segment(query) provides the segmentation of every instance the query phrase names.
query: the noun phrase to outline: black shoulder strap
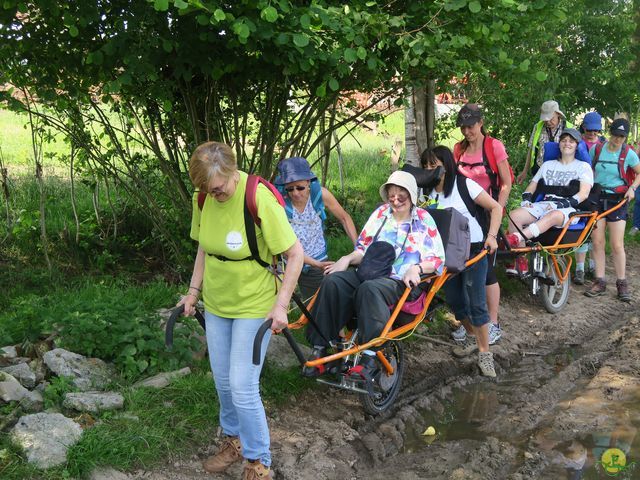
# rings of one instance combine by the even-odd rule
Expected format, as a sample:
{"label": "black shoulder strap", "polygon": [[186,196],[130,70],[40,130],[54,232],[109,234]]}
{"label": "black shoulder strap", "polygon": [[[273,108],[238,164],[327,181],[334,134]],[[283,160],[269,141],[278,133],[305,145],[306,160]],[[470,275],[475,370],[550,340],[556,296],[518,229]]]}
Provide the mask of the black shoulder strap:
{"label": "black shoulder strap", "polygon": [[497,200],[499,191],[498,186],[498,174],[491,168],[491,164],[488,157],[487,148],[487,143],[491,143],[493,147],[492,138],[486,135],[483,141],[482,148],[482,152],[483,164],[490,181],[490,194],[493,198]]}
{"label": "black shoulder strap", "polygon": [[475,218],[486,236],[488,229],[488,223],[486,213],[484,209],[475,203],[470,194],[467,183],[467,177],[461,174],[457,174],[456,179],[457,187],[460,195],[471,216]]}

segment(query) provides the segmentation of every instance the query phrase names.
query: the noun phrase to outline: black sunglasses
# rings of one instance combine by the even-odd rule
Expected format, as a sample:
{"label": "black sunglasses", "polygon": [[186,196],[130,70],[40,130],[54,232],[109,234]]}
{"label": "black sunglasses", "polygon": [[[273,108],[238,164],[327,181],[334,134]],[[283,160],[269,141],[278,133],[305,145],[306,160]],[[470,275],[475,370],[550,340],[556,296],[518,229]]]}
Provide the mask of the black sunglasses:
{"label": "black sunglasses", "polygon": [[304,190],[308,187],[306,186],[299,186],[301,185],[297,186],[286,187],[285,190],[288,193],[295,191],[293,190],[302,191]]}

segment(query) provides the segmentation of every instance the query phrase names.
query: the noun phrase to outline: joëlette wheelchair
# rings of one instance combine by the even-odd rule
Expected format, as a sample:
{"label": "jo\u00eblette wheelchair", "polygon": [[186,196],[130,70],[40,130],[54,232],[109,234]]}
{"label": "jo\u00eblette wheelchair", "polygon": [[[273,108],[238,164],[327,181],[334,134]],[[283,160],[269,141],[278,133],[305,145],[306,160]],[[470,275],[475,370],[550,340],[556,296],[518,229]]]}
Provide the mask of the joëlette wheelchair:
{"label": "jo\u00eblette wheelchair", "polygon": [[[525,246],[520,248],[513,248],[508,246],[508,242],[502,242],[498,251],[498,256],[528,255],[528,272],[524,274],[518,273],[518,278],[527,284],[532,295],[539,297],[545,309],[550,313],[559,313],[567,303],[570,290],[570,271],[573,259],[571,255],[579,247],[588,240],[592,231],[596,226],[598,221],[620,208],[627,202],[623,199],[607,210],[600,213],[596,210],[577,210],[569,215],[570,219],[579,219],[575,224],[569,222],[563,227],[551,228],[537,237],[527,240]],[[595,198],[599,197],[599,192],[595,192]]]}
{"label": "jo\u00eblette wheelchair", "polygon": [[[323,365],[329,375],[316,378],[320,383],[357,393],[365,411],[372,415],[382,414],[392,406],[399,394],[406,365],[402,340],[408,337],[422,322],[431,320],[441,303],[435,296],[451,275],[445,267],[441,275],[430,274],[423,276],[419,285],[406,289],[397,303],[390,310],[390,315],[382,331],[378,337],[364,344],[357,343],[357,330],[347,331],[343,340],[333,347],[336,352],[308,362],[289,330],[299,330],[309,323],[308,315],[302,313],[298,320],[282,331],[296,355],[301,365],[309,367],[316,367]],[[362,353],[365,349],[375,349],[378,373],[371,382],[348,374],[350,369],[358,364]],[[267,319],[261,327],[254,340],[253,360],[255,364],[259,363],[262,338],[271,325],[271,321]],[[413,289],[420,289],[421,307],[416,310],[416,304],[419,300],[411,301],[413,314],[404,311],[410,297],[418,293]],[[484,250],[466,262],[467,268],[481,259],[488,253]],[[315,295],[309,302],[307,309],[311,308],[315,300]]]}

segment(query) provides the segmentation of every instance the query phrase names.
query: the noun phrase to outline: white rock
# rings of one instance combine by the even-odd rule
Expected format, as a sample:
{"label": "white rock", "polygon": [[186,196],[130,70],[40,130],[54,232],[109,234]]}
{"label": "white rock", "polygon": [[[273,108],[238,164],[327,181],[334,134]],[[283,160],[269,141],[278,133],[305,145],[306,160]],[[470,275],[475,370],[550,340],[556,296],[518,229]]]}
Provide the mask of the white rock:
{"label": "white rock", "polygon": [[4,402],[19,401],[29,393],[29,391],[23,387],[17,379],[10,374],[2,372],[4,373],[0,373],[0,397]]}
{"label": "white rock", "polygon": [[57,375],[71,377],[75,386],[82,391],[100,389],[107,385],[110,381],[112,373],[111,368],[102,360],[95,358],[87,358],[81,355],[59,348],[46,352],[43,356],[44,361],[48,368]]}
{"label": "white rock", "polygon": [[[281,369],[287,369],[301,366],[294,353],[287,341],[284,335],[272,335],[268,346],[266,360],[269,365],[277,367]],[[311,349],[305,345],[299,345],[306,359],[310,355]]]}
{"label": "white rock", "polygon": [[102,467],[93,471],[91,475],[89,480],[128,480],[129,476],[121,472],[110,467]]}
{"label": "white rock", "polygon": [[1,348],[0,349],[0,357],[7,358],[16,358],[17,356],[17,351],[15,347],[16,346],[6,346]]}
{"label": "white rock", "polygon": [[124,402],[124,398],[121,394],[114,392],[85,392],[83,393],[66,393],[64,397],[63,404],[64,408],[74,409],[79,411],[96,413],[100,411],[114,410],[123,408]]}
{"label": "white rock", "polygon": [[188,375],[192,372],[188,366],[179,370],[171,372],[167,372],[161,373],[152,377],[142,380],[133,385],[134,388],[147,387],[159,389],[168,386],[171,382],[177,378]]}
{"label": "white rock", "polygon": [[26,452],[28,462],[40,468],[48,468],[65,463],[68,448],[78,442],[82,434],[82,429],[76,422],[58,413],[37,413],[21,417],[11,432],[11,439]]}
{"label": "white rock", "polygon": [[36,376],[35,372],[31,369],[27,363],[21,363],[16,365],[0,368],[0,371],[7,373],[11,375],[17,380],[25,387],[30,389],[35,387],[36,383]]}
{"label": "white rock", "polygon": [[34,413],[42,411],[44,407],[44,403],[43,396],[39,391],[35,390],[28,392],[22,400],[21,403],[25,411]]}

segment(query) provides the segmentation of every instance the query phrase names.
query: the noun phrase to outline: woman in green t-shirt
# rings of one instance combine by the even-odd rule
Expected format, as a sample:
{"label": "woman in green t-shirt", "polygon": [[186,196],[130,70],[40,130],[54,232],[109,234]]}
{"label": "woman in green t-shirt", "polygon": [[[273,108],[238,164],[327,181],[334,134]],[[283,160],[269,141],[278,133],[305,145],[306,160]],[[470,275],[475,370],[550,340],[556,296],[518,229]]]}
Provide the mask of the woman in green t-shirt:
{"label": "woman in green t-shirt", "polygon": [[179,302],[185,306],[185,315],[192,315],[201,292],[205,307],[206,332],[211,366],[220,404],[220,424],[226,437],[217,453],[204,461],[204,468],[208,473],[221,472],[243,457],[247,459],[243,478],[271,478],[270,438],[263,405],[259,393],[259,378],[270,335],[265,335],[261,350],[264,354],[259,366],[252,364],[252,347],[256,332],[265,319],[272,319],[272,330],[278,330],[287,326],[287,308],[303,264],[303,250],[288,221],[284,210],[270,190],[260,183],[254,193],[261,224],[255,227],[259,257],[268,263],[273,255],[283,254],[287,256],[287,264],[281,287],[276,288],[274,276],[255,260],[248,245],[244,219],[245,195],[248,175],[237,170],[236,158],[230,146],[216,142],[208,142],[199,146],[192,155],[189,166],[190,179],[197,190],[208,192],[203,203],[198,205],[198,192],[194,193],[191,238],[199,243],[188,294]]}

